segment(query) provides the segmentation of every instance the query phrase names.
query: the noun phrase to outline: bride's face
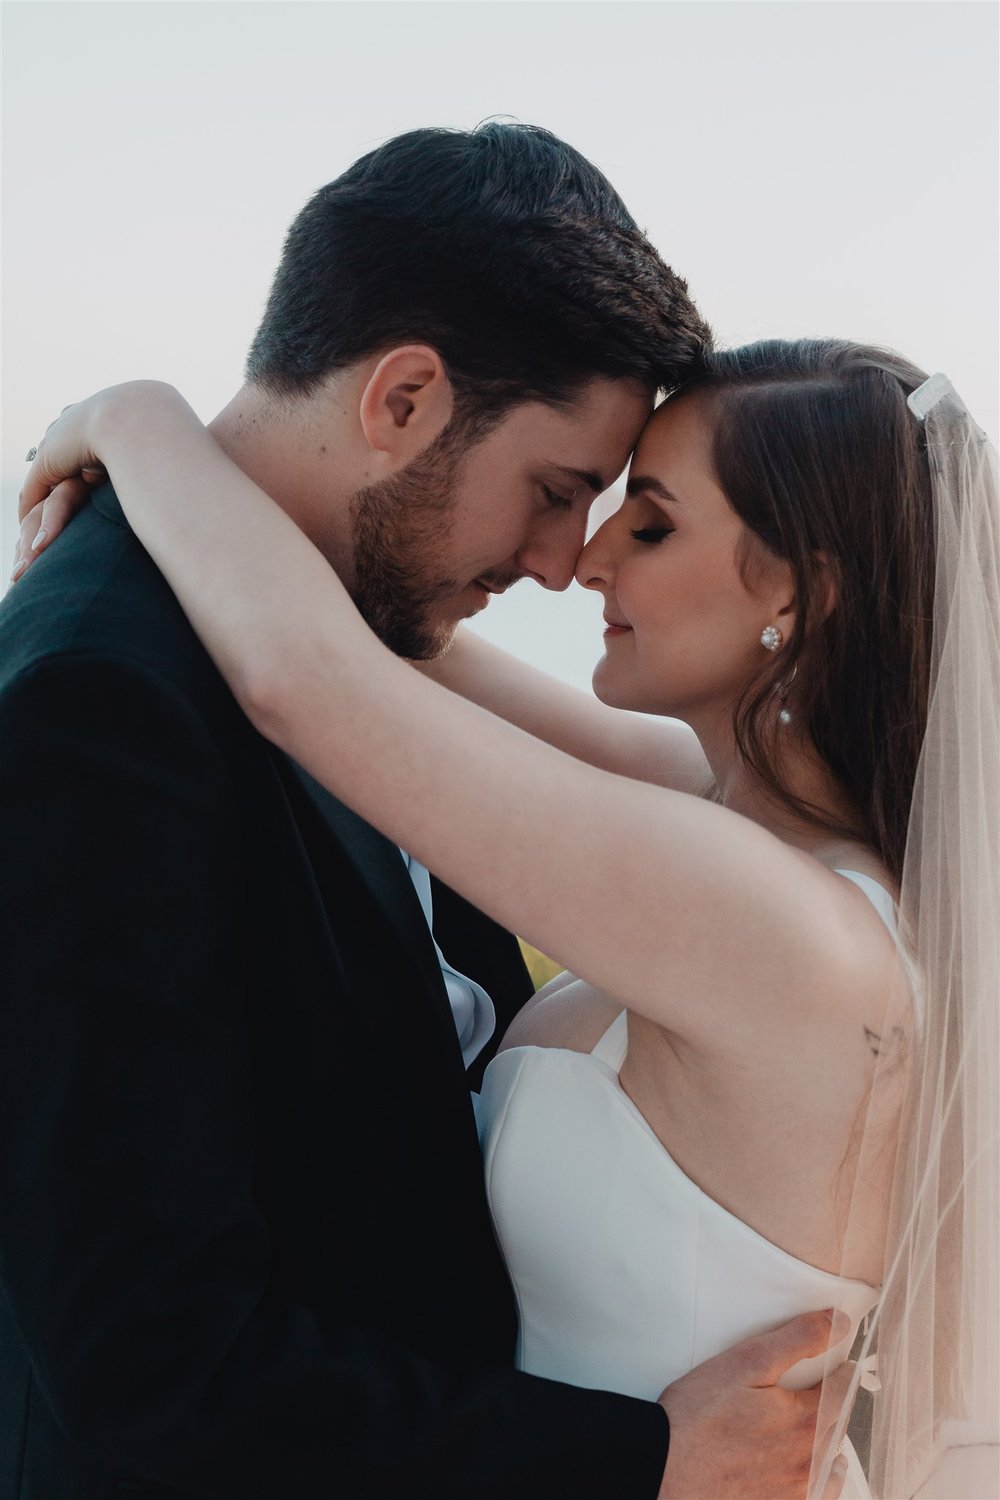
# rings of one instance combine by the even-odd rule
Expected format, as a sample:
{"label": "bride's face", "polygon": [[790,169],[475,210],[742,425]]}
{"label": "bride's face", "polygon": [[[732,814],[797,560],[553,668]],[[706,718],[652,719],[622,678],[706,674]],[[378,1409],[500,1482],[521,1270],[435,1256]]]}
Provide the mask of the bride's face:
{"label": "bride's face", "polygon": [[777,625],[788,639],[793,622],[790,568],[749,535],[718,485],[712,462],[712,434],[705,399],[697,395],[666,404],[653,415],[640,438],[630,467],[625,501],[582,550],[577,569],[578,583],[601,592],[605,599],[605,654],[593,673],[595,694],[612,706],[678,717],[702,727],[710,716],[730,713],[734,701],[768,656],[759,638],[766,625]]}

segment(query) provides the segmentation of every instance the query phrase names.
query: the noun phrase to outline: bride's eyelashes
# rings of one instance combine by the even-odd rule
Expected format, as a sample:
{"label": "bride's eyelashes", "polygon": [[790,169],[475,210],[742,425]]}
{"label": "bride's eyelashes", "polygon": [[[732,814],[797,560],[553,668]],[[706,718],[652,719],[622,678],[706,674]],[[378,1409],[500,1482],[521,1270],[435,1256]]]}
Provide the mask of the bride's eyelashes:
{"label": "bride's eyelashes", "polygon": [[665,525],[657,525],[643,528],[631,529],[630,534],[635,540],[649,544],[655,544],[661,542],[674,532],[675,528]]}

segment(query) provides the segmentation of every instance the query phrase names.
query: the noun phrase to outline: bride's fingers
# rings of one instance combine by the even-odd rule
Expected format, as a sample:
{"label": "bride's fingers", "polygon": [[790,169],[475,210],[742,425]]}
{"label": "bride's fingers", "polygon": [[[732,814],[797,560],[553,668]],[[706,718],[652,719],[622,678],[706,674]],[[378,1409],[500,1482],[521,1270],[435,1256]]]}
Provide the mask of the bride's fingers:
{"label": "bride's fingers", "polygon": [[45,498],[34,505],[23,517],[16,547],[11,581],[16,583],[31,563],[65,527],[85,502],[93,482],[83,476],[64,480],[57,484]]}
{"label": "bride's fingers", "polygon": [[45,436],[36,448],[30,450],[28,471],[19,494],[18,516],[21,520],[63,483],[71,479],[83,481],[85,487],[103,484],[108,478],[106,470],[84,444],[71,423],[67,423],[66,413],[74,411],[74,407],[67,407],[61,416],[48,426]]}
{"label": "bride's fingers", "polygon": [[30,466],[19,493],[18,518],[22,523],[35,508],[43,503],[61,476],[50,476],[46,471],[46,462],[43,450],[44,441],[36,448],[32,448],[28,455]]}
{"label": "bride's fingers", "polygon": [[43,504],[39,503],[21,519],[18,538],[16,542],[10,581],[15,582],[25,570],[31,555],[31,546],[40,527]]}
{"label": "bride's fingers", "polygon": [[32,553],[36,555],[51,543],[87,501],[94,481],[88,479],[88,471],[84,470],[81,476],[70,477],[57,484],[42,504],[40,524],[31,543]]}

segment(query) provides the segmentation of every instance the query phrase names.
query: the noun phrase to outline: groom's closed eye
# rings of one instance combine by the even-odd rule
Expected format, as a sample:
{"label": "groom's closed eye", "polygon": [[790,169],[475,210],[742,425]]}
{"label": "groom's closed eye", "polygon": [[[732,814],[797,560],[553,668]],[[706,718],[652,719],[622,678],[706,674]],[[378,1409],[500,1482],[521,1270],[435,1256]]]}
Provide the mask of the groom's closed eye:
{"label": "groom's closed eye", "polygon": [[553,465],[551,471],[552,475],[562,477],[576,488],[582,485],[595,495],[601,493],[608,487],[608,483],[598,471],[581,469],[570,466]]}

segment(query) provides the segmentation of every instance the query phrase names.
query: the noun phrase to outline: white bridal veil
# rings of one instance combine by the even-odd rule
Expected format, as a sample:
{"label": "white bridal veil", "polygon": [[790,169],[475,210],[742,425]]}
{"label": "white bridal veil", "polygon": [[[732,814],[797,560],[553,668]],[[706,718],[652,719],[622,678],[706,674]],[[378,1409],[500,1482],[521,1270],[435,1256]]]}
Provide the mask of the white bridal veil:
{"label": "white bridal veil", "polygon": [[[879,1500],[996,1500],[1000,1492],[1000,821],[1000,543],[996,453],[944,375],[937,374],[914,391],[907,404],[924,429],[936,519],[936,576],[928,717],[910,816],[899,911],[900,944],[913,998],[901,1132],[895,1171],[883,1292],[859,1356],[876,1354],[881,1388],[870,1405],[863,1394],[850,1432],[867,1460],[870,1488]],[[821,1496],[843,1423],[832,1440],[817,1446],[809,1495]],[[885,1145],[885,1128],[870,1102],[858,1169]],[[878,1100],[899,1062],[899,1051],[888,1046],[880,1055],[870,1100]],[[819,1432],[836,1414],[826,1411]]]}

